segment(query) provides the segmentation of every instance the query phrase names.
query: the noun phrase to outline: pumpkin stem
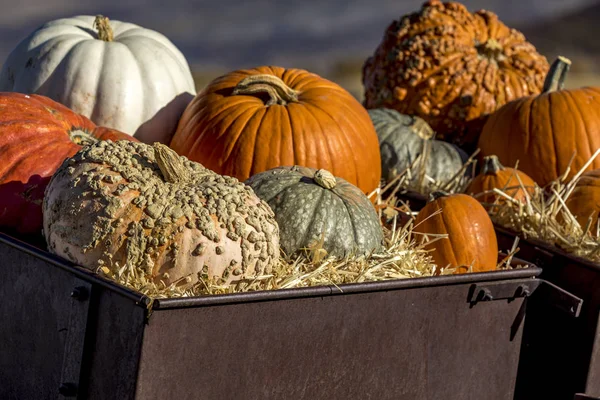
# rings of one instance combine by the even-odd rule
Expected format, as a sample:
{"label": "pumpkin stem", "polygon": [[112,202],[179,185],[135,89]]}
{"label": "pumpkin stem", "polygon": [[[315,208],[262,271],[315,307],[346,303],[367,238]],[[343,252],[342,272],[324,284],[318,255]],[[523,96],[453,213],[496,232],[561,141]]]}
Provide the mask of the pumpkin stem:
{"label": "pumpkin stem", "polygon": [[288,86],[279,78],[273,75],[265,74],[259,75],[252,75],[240,81],[233,90],[233,95],[249,95],[259,93],[265,93],[269,96],[269,100],[265,103],[268,107],[275,104],[282,105],[286,105],[287,103],[298,102],[298,92]]}
{"label": "pumpkin stem", "polygon": [[435,191],[430,194],[429,199],[430,201],[434,201],[440,198],[445,197],[449,195],[449,193],[445,191],[439,190],[440,191]]}
{"label": "pumpkin stem", "polygon": [[571,60],[563,56],[559,56],[552,64],[546,77],[544,83],[543,89],[543,93],[548,93],[563,89],[565,80],[571,65]]}
{"label": "pumpkin stem", "polygon": [[97,139],[87,132],[79,129],[75,129],[69,132],[69,137],[72,142],[83,147],[84,146],[91,145],[99,141]]}
{"label": "pumpkin stem", "polygon": [[109,18],[102,15],[96,15],[93,26],[98,30],[98,39],[104,41],[108,42],[112,42],[114,38],[112,29],[109,23]]}
{"label": "pumpkin stem", "polygon": [[324,169],[318,169],[315,173],[313,180],[320,186],[326,189],[332,189],[336,186],[337,182],[335,176],[330,172]]}
{"label": "pumpkin stem", "polygon": [[477,46],[476,47],[479,54],[491,60],[497,61],[501,61],[505,59],[503,52],[503,47],[495,38],[490,38],[484,43]]}
{"label": "pumpkin stem", "polygon": [[417,116],[413,116],[413,121],[411,125],[413,132],[417,134],[421,138],[425,140],[430,140],[434,137],[435,133],[431,127],[426,121],[421,118]]}
{"label": "pumpkin stem", "polygon": [[153,144],[153,148],[156,161],[165,181],[169,183],[174,183],[185,182],[191,179],[191,174],[184,164],[181,157],[174,151],[167,146],[158,142]]}
{"label": "pumpkin stem", "polygon": [[496,155],[490,155],[483,158],[483,164],[481,173],[484,175],[496,175],[500,171],[504,170],[504,166],[500,162]]}

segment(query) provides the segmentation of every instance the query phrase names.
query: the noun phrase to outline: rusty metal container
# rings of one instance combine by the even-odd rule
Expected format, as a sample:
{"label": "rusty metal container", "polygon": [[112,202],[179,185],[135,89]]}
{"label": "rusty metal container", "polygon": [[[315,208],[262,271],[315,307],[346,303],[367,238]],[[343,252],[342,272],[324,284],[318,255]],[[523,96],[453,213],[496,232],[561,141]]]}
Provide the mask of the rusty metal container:
{"label": "rusty metal container", "polygon": [[[600,399],[600,265],[579,258],[536,240],[520,238],[518,257],[533,263],[543,269],[540,278],[548,281],[581,298],[584,302],[580,319],[565,318],[563,314],[534,298],[530,303],[531,315],[525,325],[521,358],[515,400],[544,399],[571,399],[577,392]],[[428,202],[425,196],[409,191],[397,196],[408,203],[413,211],[418,211]],[[517,234],[496,225],[499,248],[503,250],[511,249]]]}
{"label": "rusty metal container", "polygon": [[54,398],[103,399],[376,399],[513,400],[515,392],[524,325],[532,316],[529,301],[541,296],[540,303],[555,305],[568,320],[578,315],[582,300],[538,278],[542,270],[534,266],[515,270],[379,282],[176,299],[154,300],[122,287],[5,234],[0,234],[0,268],[4,273],[0,285],[0,383],[0,399],[47,399]]}

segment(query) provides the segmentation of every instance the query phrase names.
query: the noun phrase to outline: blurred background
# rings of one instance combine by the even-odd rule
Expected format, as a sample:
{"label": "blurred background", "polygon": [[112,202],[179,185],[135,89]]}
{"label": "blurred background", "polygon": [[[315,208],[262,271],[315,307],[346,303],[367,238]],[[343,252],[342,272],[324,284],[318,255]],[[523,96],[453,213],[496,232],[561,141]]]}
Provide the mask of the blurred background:
{"label": "blurred background", "polygon": [[[4,62],[7,55],[16,44],[45,21],[81,14],[103,14],[112,19],[130,22],[161,32],[177,45],[187,58],[193,71],[198,89],[216,77],[231,70],[268,64],[308,69],[340,84],[360,99],[362,98],[361,69],[364,60],[373,53],[390,21],[420,8],[424,0],[169,0],[76,0],[18,0],[0,0],[0,62]],[[519,30],[551,61],[558,54],[570,57],[574,64],[566,86],[600,85],[600,0],[462,0],[470,11],[485,9],[493,11],[508,25]]]}

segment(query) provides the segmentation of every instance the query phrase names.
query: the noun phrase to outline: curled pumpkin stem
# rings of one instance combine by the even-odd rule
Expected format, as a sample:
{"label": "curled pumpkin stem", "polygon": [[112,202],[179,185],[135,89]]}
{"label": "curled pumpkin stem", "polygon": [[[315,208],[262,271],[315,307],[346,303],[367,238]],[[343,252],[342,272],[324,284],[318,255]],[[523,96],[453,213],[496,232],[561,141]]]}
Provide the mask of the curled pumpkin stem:
{"label": "curled pumpkin stem", "polygon": [[265,93],[269,96],[269,100],[266,103],[267,106],[278,104],[279,105],[285,105],[294,102],[298,102],[298,92],[286,85],[284,81],[274,75],[264,74],[259,75],[252,75],[240,81],[233,90],[233,95],[250,95],[260,93]]}
{"label": "curled pumpkin stem", "polygon": [[417,116],[413,116],[413,121],[411,125],[413,131],[421,138],[425,140],[430,140],[435,136],[435,132],[427,122],[421,118]]}
{"label": "curled pumpkin stem", "polygon": [[114,38],[113,30],[109,23],[109,18],[102,15],[96,15],[93,26],[98,30],[98,39],[107,42],[112,42]]}

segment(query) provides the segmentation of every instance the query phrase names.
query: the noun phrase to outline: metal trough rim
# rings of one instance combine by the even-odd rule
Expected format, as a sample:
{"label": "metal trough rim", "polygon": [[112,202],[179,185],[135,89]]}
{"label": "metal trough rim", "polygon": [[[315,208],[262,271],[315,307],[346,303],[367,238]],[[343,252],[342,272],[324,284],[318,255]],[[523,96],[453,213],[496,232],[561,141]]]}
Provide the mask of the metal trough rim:
{"label": "metal trough rim", "polygon": [[529,262],[513,257],[514,261],[530,267],[511,270],[416,278],[396,279],[384,281],[370,282],[337,285],[329,285],[301,288],[269,290],[242,293],[176,298],[152,298],[136,291],[127,288],[84,268],[8,235],[0,231],[0,242],[1,242],[54,265],[73,274],[79,278],[113,291],[135,302],[138,306],[155,310],[189,307],[196,307],[264,301],[281,300],[298,298],[315,297],[405,289],[465,284],[517,279],[534,279],[542,273],[542,269]]}

